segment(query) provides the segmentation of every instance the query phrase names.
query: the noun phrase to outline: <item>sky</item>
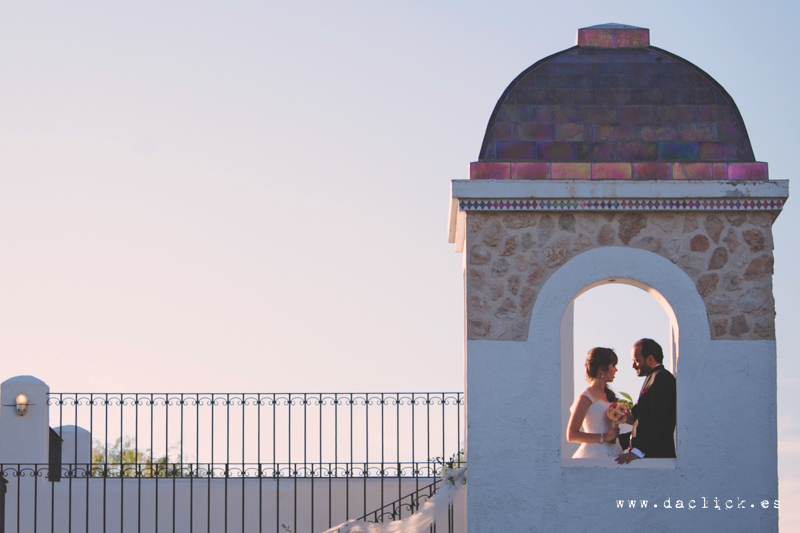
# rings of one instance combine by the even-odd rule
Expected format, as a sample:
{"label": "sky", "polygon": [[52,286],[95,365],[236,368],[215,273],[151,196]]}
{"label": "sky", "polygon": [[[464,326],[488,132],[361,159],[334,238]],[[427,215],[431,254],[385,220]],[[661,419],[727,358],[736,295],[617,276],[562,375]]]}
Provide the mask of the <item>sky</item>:
{"label": "sky", "polygon": [[[338,2],[129,2],[9,3],[0,8],[0,262],[0,350],[3,379],[20,374],[36,375],[56,391],[463,391],[463,315],[462,258],[446,240],[450,181],[468,178],[468,162],[476,160],[490,113],[505,88],[521,71],[543,57],[572,46],[578,28],[612,21],[651,28],[651,42],[700,66],[728,90],[744,117],[757,159],[769,162],[771,179],[792,179],[798,109],[798,70],[792,52],[800,36],[797,2],[628,2],[374,2],[345,0]],[[800,342],[798,222],[800,215],[791,199],[775,226],[780,488],[783,501],[800,498],[800,412],[793,393],[800,382],[800,366],[794,349]],[[800,517],[786,504],[781,513],[782,528],[800,527]],[[576,344],[595,344],[596,330],[577,328]],[[627,361],[628,340],[640,330],[619,332],[621,358]],[[593,313],[589,293],[577,304],[576,315]],[[650,305],[627,295],[619,305],[636,310]]]}

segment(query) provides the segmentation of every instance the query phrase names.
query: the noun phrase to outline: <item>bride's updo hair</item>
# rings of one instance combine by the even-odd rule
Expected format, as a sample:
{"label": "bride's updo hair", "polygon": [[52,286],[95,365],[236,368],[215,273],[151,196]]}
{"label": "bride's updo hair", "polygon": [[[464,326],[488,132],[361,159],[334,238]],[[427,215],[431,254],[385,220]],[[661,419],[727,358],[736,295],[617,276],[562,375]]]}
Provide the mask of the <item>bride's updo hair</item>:
{"label": "bride's updo hair", "polygon": [[[587,381],[596,378],[600,369],[607,369],[609,365],[618,363],[618,358],[616,354],[612,349],[608,348],[597,347],[589,351],[585,364]],[[614,402],[617,398],[613,391],[606,385],[605,390],[606,395],[609,402]]]}

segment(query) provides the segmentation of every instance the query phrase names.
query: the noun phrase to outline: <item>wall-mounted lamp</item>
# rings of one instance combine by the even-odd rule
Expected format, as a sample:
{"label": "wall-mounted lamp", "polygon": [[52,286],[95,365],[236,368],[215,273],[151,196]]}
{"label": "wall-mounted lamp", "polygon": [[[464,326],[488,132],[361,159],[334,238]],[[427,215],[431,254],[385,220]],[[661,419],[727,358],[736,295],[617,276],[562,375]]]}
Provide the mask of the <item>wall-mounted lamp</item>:
{"label": "wall-mounted lamp", "polygon": [[24,394],[18,394],[15,401],[16,403],[16,411],[19,416],[24,416],[27,411],[29,403],[28,397]]}

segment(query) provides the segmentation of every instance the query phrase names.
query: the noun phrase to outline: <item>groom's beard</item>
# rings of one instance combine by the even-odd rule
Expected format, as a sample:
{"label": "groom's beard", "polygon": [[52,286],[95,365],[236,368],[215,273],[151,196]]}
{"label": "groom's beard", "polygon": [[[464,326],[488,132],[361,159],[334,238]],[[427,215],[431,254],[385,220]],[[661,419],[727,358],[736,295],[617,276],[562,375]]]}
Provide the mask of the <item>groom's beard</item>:
{"label": "groom's beard", "polygon": [[641,367],[640,368],[637,372],[638,376],[641,377],[646,377],[653,373],[661,364],[658,364],[648,369]]}

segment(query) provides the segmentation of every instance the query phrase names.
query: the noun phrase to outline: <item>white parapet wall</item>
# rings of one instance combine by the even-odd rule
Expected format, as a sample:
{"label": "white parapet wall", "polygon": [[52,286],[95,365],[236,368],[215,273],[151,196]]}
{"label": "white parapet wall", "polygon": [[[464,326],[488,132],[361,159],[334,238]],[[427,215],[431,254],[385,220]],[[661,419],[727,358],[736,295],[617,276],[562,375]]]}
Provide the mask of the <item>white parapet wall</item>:
{"label": "white parapet wall", "polygon": [[[165,478],[64,478],[58,483],[47,482],[46,477],[33,476],[33,469],[24,469],[24,477],[11,479],[6,497],[6,530],[32,531],[36,522],[38,531],[57,531],[85,531],[91,533],[130,531],[152,532],[157,531],[221,531],[318,533],[344,522],[349,518],[357,517],[381,507],[381,495],[387,502],[414,491],[418,480],[404,479],[362,479],[222,478],[175,479]],[[464,515],[465,495],[463,491],[454,503],[455,531],[465,531]],[[408,506],[395,508],[402,518],[411,515]],[[433,479],[419,478],[419,486],[431,484]]]}

